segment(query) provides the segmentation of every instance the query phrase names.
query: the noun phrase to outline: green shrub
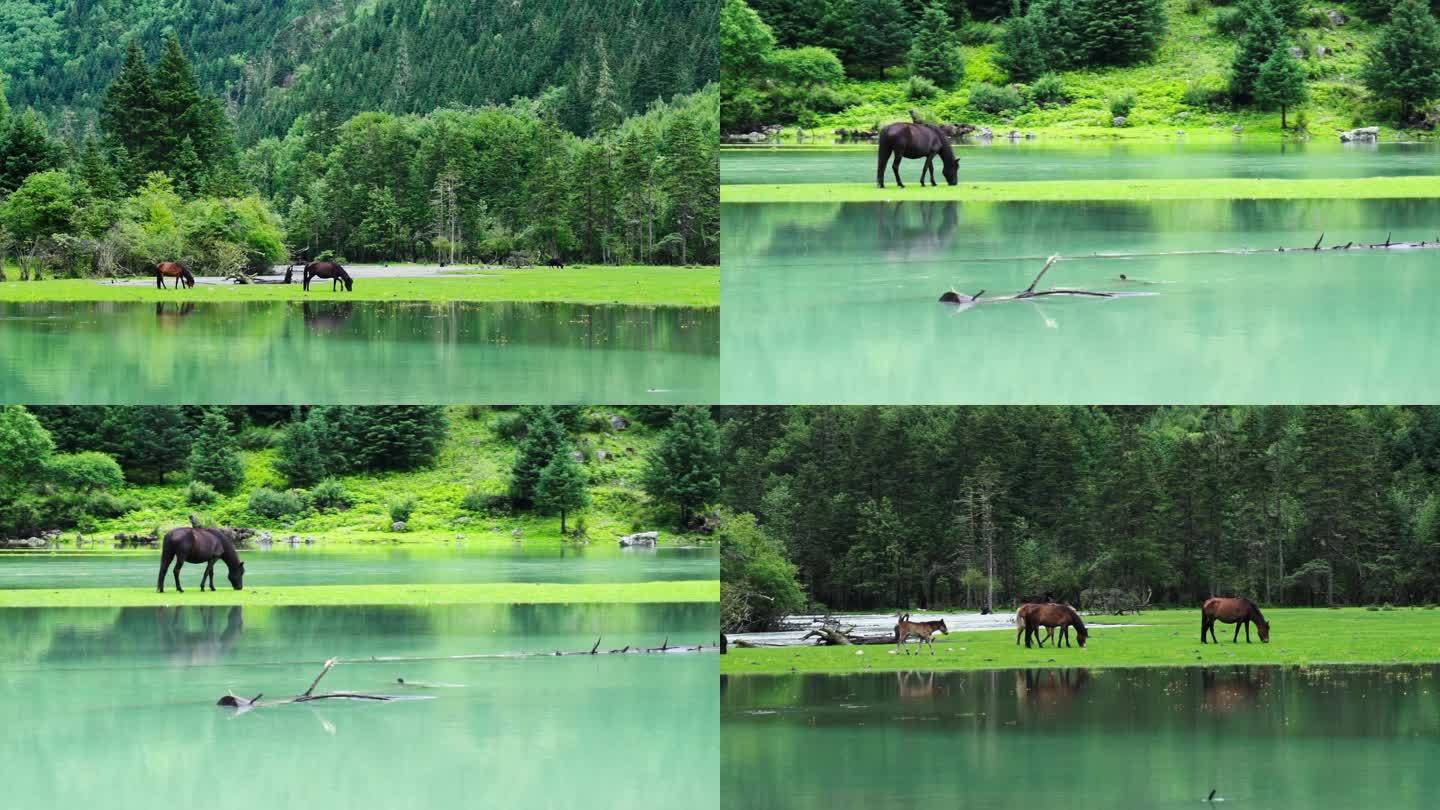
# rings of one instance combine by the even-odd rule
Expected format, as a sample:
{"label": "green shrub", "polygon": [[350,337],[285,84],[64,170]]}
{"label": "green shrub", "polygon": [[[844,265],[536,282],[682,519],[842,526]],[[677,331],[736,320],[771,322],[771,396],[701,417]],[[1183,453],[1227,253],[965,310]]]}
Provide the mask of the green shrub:
{"label": "green shrub", "polygon": [[940,88],[932,81],[922,76],[911,76],[906,85],[906,97],[913,100],[923,100],[937,97],[941,92]]}
{"label": "green shrub", "polygon": [[132,499],[122,497],[106,492],[97,492],[87,497],[83,509],[90,515],[107,518],[117,518],[138,508],[138,503]]}
{"label": "green shrub", "polygon": [[1219,11],[1214,17],[1212,23],[1217,33],[1227,36],[1237,36],[1243,33],[1247,27],[1247,15],[1244,8],[1227,8]]}
{"label": "green shrub", "polygon": [[1030,85],[1029,90],[1032,101],[1038,105],[1062,105],[1070,101],[1071,97],[1060,76],[1053,73],[1048,73],[1039,77]]}
{"label": "green shrub", "polygon": [[243,450],[252,451],[260,451],[274,447],[279,438],[279,431],[273,428],[251,426],[243,429],[236,435],[235,444]]}
{"label": "green shrub", "polygon": [[992,114],[998,114],[1011,110],[1015,110],[1023,107],[1025,102],[1019,91],[1012,87],[998,87],[982,82],[971,87],[968,103],[970,107],[976,110]]}
{"label": "green shrub", "polygon": [[1297,135],[1308,135],[1310,123],[1308,116],[1302,109],[1295,114],[1291,124],[1292,132]]}
{"label": "green shrub", "polygon": [[124,483],[124,476],[120,466],[110,455],[97,452],[80,452],[52,456],[46,463],[46,470],[51,481],[66,490],[76,492],[85,492],[120,488]]}
{"label": "green shrub", "polygon": [[289,490],[281,493],[261,486],[250,494],[248,505],[249,511],[266,518],[277,520],[303,512],[307,507],[303,492],[298,490]]}
{"label": "green shrub", "polygon": [[1187,0],[1185,8],[1186,13],[1193,16],[1201,14],[1207,6],[1206,0]]}
{"label": "green shrub", "polygon": [[471,489],[461,499],[460,508],[465,511],[478,514],[501,516],[510,514],[512,510],[512,503],[510,498],[507,494],[499,493],[487,493],[479,489]]}
{"label": "green shrub", "polygon": [[1111,97],[1109,100],[1109,109],[1112,116],[1117,117],[1129,118],[1134,108],[1136,101],[1134,94],[1128,92],[1123,94]]}
{"label": "green shrub", "polygon": [[1189,84],[1182,93],[1181,102],[1186,106],[1198,109],[1209,109],[1224,105],[1226,98],[1226,92],[1222,89],[1215,88],[1199,84]]}
{"label": "green shrub", "polygon": [[988,22],[969,22],[961,27],[958,37],[961,44],[967,46],[977,46],[990,44],[996,42],[1000,39],[1004,27],[998,23]]}
{"label": "green shrub", "polygon": [[495,430],[498,436],[511,440],[517,440],[523,438],[528,430],[524,412],[516,412],[503,415],[495,422]]}
{"label": "green shrub", "polygon": [[191,481],[186,490],[186,502],[193,505],[202,505],[214,503],[219,498],[219,494],[212,486],[201,481]]}
{"label": "green shrub", "polygon": [[408,523],[413,513],[417,503],[413,497],[406,497],[391,502],[389,505],[389,514],[392,522]]}
{"label": "green shrub", "polygon": [[324,511],[332,509],[337,510],[348,509],[353,503],[351,497],[341,482],[334,478],[326,478],[315,485],[309,492],[310,501],[317,510]]}

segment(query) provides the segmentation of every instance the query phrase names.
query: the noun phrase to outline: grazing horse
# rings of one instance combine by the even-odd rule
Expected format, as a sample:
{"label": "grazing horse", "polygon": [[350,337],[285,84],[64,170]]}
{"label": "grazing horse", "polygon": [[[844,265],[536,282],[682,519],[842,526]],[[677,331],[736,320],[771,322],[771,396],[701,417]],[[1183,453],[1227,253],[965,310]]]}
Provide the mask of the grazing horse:
{"label": "grazing horse", "polygon": [[938,155],[943,163],[943,172],[948,184],[952,186],[958,184],[958,160],[948,139],[938,128],[927,124],[895,123],[884,128],[880,135],[877,171],[877,185],[884,189],[886,163],[893,160],[892,169],[898,187],[905,188],[898,172],[902,158],[914,159],[925,158],[921,179],[922,187],[928,172],[932,186],[937,184],[934,175],[933,160]]}
{"label": "grazing horse", "polygon": [[548,266],[553,268],[560,269],[565,269],[565,264],[561,259],[557,258],[551,258],[547,263]]}
{"label": "grazing horse", "polygon": [[225,561],[228,569],[227,577],[235,590],[242,590],[244,565],[239,558],[235,543],[236,533],[231,529],[213,529],[197,528],[193,526],[172,529],[163,539],[161,566],[157,582],[157,591],[163,593],[167,571],[174,561],[174,580],[176,592],[183,592],[180,580],[180,572],[184,563],[206,563],[206,569],[201,581],[202,592],[208,579],[211,591],[215,591],[213,570],[216,559]]}
{"label": "grazing horse", "polygon": [[1242,624],[1244,626],[1247,643],[1251,643],[1249,628],[1252,621],[1256,626],[1260,640],[1264,643],[1268,643],[1270,626],[1254,602],[1244,597],[1211,597],[1202,605],[1202,644],[1207,642],[1207,631],[1210,639],[1218,643],[1213,626],[1217,620],[1229,624],[1236,624],[1235,633],[1232,643],[1237,643]]}
{"label": "grazing horse", "polygon": [[332,279],[332,291],[336,290],[336,283],[343,283],[345,290],[350,292],[353,288],[353,280],[340,264],[329,261],[319,261],[305,265],[303,275],[303,288],[307,293],[312,278]]}
{"label": "grazing horse", "polygon": [[180,263],[172,262],[163,262],[156,265],[154,270],[157,288],[165,289],[164,279],[168,277],[176,279],[174,288],[179,289],[182,284],[187,288],[194,288],[195,280],[191,272]]}
{"label": "grazing horse", "polygon": [[[895,629],[897,649],[904,645],[912,635],[919,637],[922,643],[929,644],[932,655],[934,655],[933,642],[933,636],[936,632],[948,634],[948,628],[944,620],[928,621],[910,621],[910,614],[901,614]],[[907,649],[905,654],[909,654]]]}
{"label": "grazing horse", "polygon": [[[1015,623],[1017,630],[1016,645],[1020,645],[1025,626],[1025,616],[1033,609],[1044,604],[1053,604],[1053,600],[1048,600],[1044,602],[1025,602],[1016,610]],[[1044,643],[1054,638],[1055,627],[1047,627],[1047,637],[1039,642],[1039,646],[1043,647]],[[1068,627],[1061,627],[1061,639],[1068,642]]]}
{"label": "grazing horse", "polygon": [[1088,636],[1087,628],[1077,611],[1068,605],[1053,603],[1033,603],[1024,607],[1029,607],[1022,618],[1017,615],[1017,620],[1024,623],[1025,646],[1029,648],[1040,627],[1062,628],[1061,639],[1068,647],[1068,635],[1064,629],[1074,627],[1076,631],[1076,641],[1081,648],[1085,647]]}

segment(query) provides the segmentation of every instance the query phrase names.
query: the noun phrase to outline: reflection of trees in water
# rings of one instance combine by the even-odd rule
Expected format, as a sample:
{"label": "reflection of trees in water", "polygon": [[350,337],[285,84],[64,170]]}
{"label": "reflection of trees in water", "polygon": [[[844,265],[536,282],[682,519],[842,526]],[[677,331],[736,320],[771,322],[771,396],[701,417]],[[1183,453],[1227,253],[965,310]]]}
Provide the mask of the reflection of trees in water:
{"label": "reflection of trees in water", "polygon": [[1208,711],[1222,714],[1250,710],[1258,700],[1267,682],[1266,668],[1244,666],[1220,670],[1205,668],[1201,673],[1204,707]]}

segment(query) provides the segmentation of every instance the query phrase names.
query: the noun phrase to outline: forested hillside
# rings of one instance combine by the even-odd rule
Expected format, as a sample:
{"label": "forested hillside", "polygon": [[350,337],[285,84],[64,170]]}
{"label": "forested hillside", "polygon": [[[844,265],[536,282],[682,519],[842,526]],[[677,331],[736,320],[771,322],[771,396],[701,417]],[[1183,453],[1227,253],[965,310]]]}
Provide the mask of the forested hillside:
{"label": "forested hillside", "polygon": [[1440,409],[1307,407],[1225,408],[1056,408],[727,408],[723,431],[727,465],[724,500],[734,511],[756,515],[757,523],[727,540],[725,587],[749,592],[751,621],[802,607],[798,589],[784,585],[793,573],[809,598],[833,609],[982,606],[993,584],[996,607],[1041,594],[1081,603],[1085,590],[1116,588],[1162,603],[1195,606],[1211,594],[1240,594],[1270,605],[1319,605],[1337,603],[1432,603],[1440,598]]}
{"label": "forested hillside", "polygon": [[118,70],[130,41],[141,42],[152,58],[158,55],[166,35],[175,32],[193,58],[202,90],[222,96],[235,117],[242,142],[284,133],[299,114],[328,105],[341,120],[361,111],[426,112],[446,105],[477,105],[545,94],[548,103],[565,109],[564,125],[577,135],[590,133],[589,104],[597,94],[611,96],[622,114],[642,112],[652,101],[694,91],[718,79],[717,4],[711,0],[265,0],[241,3],[223,0],[13,0],[0,5],[0,72],[10,76],[13,105],[35,107],[80,135],[94,122],[106,88]]}

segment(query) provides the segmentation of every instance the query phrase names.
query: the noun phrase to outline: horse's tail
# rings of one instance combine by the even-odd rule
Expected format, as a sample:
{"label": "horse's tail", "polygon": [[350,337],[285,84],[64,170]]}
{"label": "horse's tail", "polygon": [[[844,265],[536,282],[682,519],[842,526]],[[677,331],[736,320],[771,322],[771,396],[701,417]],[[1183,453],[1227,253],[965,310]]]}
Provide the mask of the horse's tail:
{"label": "horse's tail", "polygon": [[1017,609],[1014,620],[1017,630],[1023,629],[1025,625],[1025,622],[1023,614],[1021,610]]}

